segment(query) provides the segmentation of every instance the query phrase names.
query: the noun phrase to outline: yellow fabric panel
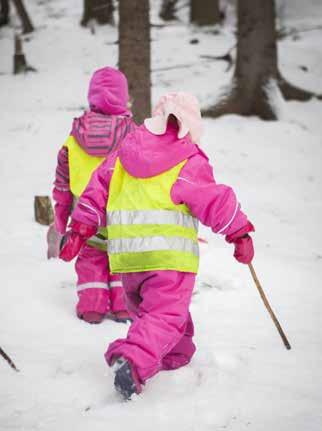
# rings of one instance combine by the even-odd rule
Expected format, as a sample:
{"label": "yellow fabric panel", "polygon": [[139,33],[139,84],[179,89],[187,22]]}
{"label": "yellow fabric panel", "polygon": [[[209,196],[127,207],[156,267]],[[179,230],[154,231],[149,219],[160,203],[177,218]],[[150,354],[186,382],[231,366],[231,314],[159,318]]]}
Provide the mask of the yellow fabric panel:
{"label": "yellow fabric panel", "polygon": [[113,273],[118,273],[139,272],[157,270],[174,270],[184,272],[198,273],[199,258],[189,253],[179,252],[168,250],[162,250],[160,251],[133,253],[123,253],[110,255],[110,268]]}
{"label": "yellow fabric panel", "polygon": [[108,227],[108,240],[117,239],[121,237],[124,238],[145,237],[157,236],[161,235],[169,237],[181,237],[190,239],[197,240],[196,230],[192,228],[188,228],[181,226],[175,225],[155,224],[147,225],[112,225]]}
{"label": "yellow fabric panel", "polygon": [[107,211],[120,210],[133,210],[156,209],[164,209],[180,211],[186,214],[190,214],[189,208],[185,205],[175,205],[172,200],[170,194],[171,187],[177,179],[180,171],[186,162],[184,161],[167,171],[153,177],[145,178],[137,178],[132,176],[126,172],[118,157],[110,184],[109,197],[107,204]]}
{"label": "yellow fabric panel", "polygon": [[87,185],[90,180],[92,174],[96,169],[105,159],[105,157],[95,157],[88,154],[84,151],[73,136],[69,136],[64,145],[64,146],[68,148],[69,168],[70,182],[70,187],[72,192],[74,196],[79,197],[83,192]]}

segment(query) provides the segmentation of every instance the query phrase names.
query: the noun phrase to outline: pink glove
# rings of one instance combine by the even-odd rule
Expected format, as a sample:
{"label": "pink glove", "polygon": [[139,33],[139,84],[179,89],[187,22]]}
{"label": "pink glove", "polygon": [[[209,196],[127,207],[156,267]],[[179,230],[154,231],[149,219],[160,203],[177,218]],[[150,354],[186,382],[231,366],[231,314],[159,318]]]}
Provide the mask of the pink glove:
{"label": "pink glove", "polygon": [[59,255],[60,258],[65,261],[71,261],[74,257],[78,255],[83,245],[86,241],[88,239],[96,233],[97,229],[95,226],[90,226],[76,221],[72,221],[71,226],[72,229],[68,231],[64,237],[63,237],[61,249]]}
{"label": "pink glove", "polygon": [[234,256],[239,263],[249,264],[252,260],[254,256],[254,250],[252,238],[247,233],[255,231],[254,226],[248,221],[247,225],[236,232],[227,236],[225,240],[229,243],[234,243],[235,247]]}
{"label": "pink glove", "polygon": [[54,223],[49,226],[49,228],[47,234],[47,242],[48,246],[47,253],[47,258],[49,259],[54,258],[58,258],[60,249],[60,245],[63,235],[58,232],[55,227]]}

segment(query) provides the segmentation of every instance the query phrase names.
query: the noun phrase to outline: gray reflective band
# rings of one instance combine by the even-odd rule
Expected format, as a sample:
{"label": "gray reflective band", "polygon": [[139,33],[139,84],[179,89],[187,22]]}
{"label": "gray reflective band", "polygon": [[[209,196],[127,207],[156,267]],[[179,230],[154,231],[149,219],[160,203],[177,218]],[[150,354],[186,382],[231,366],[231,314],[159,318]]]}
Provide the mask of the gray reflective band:
{"label": "gray reflective band", "polygon": [[105,245],[107,245],[107,240],[105,239],[103,239],[95,235],[91,237],[87,240],[90,241],[94,243]]}
{"label": "gray reflective band", "polygon": [[122,253],[144,252],[151,251],[169,250],[174,251],[189,252],[199,257],[199,250],[198,243],[190,239],[179,237],[173,237],[155,236],[153,237],[145,237],[127,238],[108,240],[108,250],[109,254]]}
{"label": "gray reflective band", "polygon": [[156,224],[164,224],[177,225],[198,230],[198,220],[190,215],[178,211],[166,210],[120,210],[118,211],[113,211],[107,212],[107,225],[135,225],[139,224],[143,225]]}

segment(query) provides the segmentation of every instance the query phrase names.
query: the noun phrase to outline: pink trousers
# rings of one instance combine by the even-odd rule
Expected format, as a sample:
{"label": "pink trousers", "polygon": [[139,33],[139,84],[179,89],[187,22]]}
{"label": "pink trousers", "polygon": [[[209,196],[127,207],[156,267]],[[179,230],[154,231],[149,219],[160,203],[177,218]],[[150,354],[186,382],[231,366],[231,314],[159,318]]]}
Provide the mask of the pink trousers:
{"label": "pink trousers", "polygon": [[77,291],[79,299],[76,309],[77,314],[80,318],[85,312],[96,312],[101,314],[114,313],[121,311],[126,310],[122,282],[120,276],[111,274],[109,270],[109,265],[107,253],[86,244],[81,250],[76,261],[75,267],[78,278],[77,285]]}
{"label": "pink trousers", "polygon": [[159,371],[179,368],[189,363],[196,349],[192,339],[194,332],[193,323],[189,311],[189,307],[196,274],[173,271],[154,271],[146,272],[123,274],[122,279],[129,313],[133,320],[126,338],[117,340],[110,344],[105,355],[108,364],[112,365],[115,359],[121,356],[130,361],[135,368],[142,384]]}

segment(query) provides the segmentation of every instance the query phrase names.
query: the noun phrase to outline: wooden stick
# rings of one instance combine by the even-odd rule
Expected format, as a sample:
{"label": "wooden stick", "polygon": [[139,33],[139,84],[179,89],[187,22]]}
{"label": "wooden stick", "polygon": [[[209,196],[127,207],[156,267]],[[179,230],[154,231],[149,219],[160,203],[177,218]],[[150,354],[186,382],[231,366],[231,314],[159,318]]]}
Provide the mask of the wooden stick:
{"label": "wooden stick", "polygon": [[251,263],[248,265],[254,281],[257,288],[266,308],[268,311],[280,335],[287,350],[291,350],[291,346],[278,320],[273,311],[263,290],[258,279],[253,266]]}
{"label": "wooden stick", "polygon": [[12,368],[16,371],[19,372],[19,368],[18,370],[14,363],[9,356],[5,353],[1,347],[0,348],[0,354],[8,363],[11,367]]}

